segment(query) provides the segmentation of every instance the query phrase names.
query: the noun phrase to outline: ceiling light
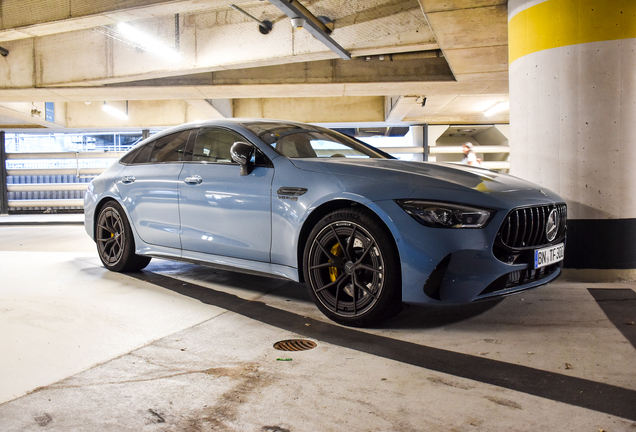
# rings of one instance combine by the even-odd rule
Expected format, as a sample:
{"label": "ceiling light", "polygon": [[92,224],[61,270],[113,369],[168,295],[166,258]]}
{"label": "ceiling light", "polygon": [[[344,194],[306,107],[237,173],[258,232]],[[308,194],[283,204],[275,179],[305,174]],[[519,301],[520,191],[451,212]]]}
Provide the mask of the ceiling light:
{"label": "ceiling light", "polygon": [[128,114],[124,112],[119,110],[104,102],[102,107],[103,111],[104,111],[113,116],[122,120],[128,120]]}
{"label": "ceiling light", "polygon": [[160,55],[165,59],[171,61],[177,61],[181,60],[181,56],[179,52],[169,47],[160,41],[138,30],[126,23],[121,22],[117,25],[117,29],[120,34],[135,44],[147,51]]}
{"label": "ceiling light", "polygon": [[484,113],[485,116],[491,116],[502,111],[504,111],[509,109],[509,102],[500,102],[498,103],[487,110]]}

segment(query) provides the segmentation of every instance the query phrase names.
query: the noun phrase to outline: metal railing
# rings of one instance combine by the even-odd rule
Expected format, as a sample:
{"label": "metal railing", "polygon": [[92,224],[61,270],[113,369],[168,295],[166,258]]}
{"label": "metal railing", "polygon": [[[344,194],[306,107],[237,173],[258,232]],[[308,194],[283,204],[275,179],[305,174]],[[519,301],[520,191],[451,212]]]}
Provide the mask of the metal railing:
{"label": "metal railing", "polygon": [[[110,159],[115,160],[123,156],[126,152],[53,152],[51,153],[5,153],[4,158],[8,161],[30,161],[43,160],[49,162],[53,160],[65,160],[75,166],[60,168],[13,168],[5,169],[4,178],[0,180],[6,194],[13,192],[24,192],[37,194],[41,192],[65,192],[86,191],[88,182],[43,182],[7,183],[7,178],[12,176],[25,177],[33,176],[47,179],[50,177],[59,178],[63,176],[66,178],[70,177],[78,179],[91,178],[101,174],[106,168],[81,167],[81,162],[99,159]],[[30,197],[26,199],[6,199],[6,207],[2,209],[5,214],[7,208],[24,209],[74,208],[80,210],[83,206],[83,198],[54,198]],[[4,167],[6,162],[2,161]]]}

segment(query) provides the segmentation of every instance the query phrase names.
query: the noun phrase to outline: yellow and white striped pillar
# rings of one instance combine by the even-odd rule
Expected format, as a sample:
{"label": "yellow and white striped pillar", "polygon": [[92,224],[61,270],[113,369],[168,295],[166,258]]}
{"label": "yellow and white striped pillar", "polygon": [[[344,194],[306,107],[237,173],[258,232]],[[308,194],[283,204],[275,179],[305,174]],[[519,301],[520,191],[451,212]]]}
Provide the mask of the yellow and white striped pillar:
{"label": "yellow and white striped pillar", "polygon": [[570,269],[569,274],[581,279],[610,280],[636,279],[636,0],[510,0],[508,5],[509,21],[509,48],[511,173],[544,186],[560,194],[568,203],[569,219],[565,267]]}

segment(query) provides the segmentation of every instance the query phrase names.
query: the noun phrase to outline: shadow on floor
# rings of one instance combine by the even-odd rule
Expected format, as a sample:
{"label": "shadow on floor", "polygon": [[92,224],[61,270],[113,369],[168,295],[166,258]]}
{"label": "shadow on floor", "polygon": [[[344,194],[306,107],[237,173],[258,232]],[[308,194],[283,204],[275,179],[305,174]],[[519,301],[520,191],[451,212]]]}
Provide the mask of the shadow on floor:
{"label": "shadow on floor", "polygon": [[[152,262],[144,271],[160,273],[165,276],[177,278],[185,278],[203,286],[220,285],[224,287],[250,290],[256,294],[275,296],[281,299],[313,303],[304,284],[284,280],[215,269],[198,265],[159,260]],[[442,327],[467,320],[485,313],[499,304],[503,299],[498,299],[467,304],[451,305],[404,305],[403,310],[394,317],[380,324],[375,328],[382,329],[428,329]],[[189,292],[188,296],[197,298],[195,292]],[[243,301],[236,297],[237,301]]]}

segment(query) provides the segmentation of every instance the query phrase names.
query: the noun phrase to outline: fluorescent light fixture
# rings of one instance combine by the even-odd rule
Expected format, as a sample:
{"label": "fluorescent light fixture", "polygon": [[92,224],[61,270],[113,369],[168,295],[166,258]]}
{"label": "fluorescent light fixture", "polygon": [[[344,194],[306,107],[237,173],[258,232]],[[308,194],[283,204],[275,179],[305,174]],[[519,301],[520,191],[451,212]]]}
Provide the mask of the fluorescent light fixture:
{"label": "fluorescent light fixture", "polygon": [[174,49],[169,47],[160,41],[138,30],[126,23],[121,22],[117,25],[117,29],[121,35],[145,50],[159,55],[165,59],[171,61],[177,61],[181,60],[181,54]]}
{"label": "fluorescent light fixture", "polygon": [[128,115],[122,111],[118,110],[105,102],[104,103],[102,107],[102,110],[113,116],[122,120],[128,120]]}
{"label": "fluorescent light fixture", "polygon": [[495,114],[509,109],[509,102],[499,102],[484,112],[484,115],[489,117]]}

